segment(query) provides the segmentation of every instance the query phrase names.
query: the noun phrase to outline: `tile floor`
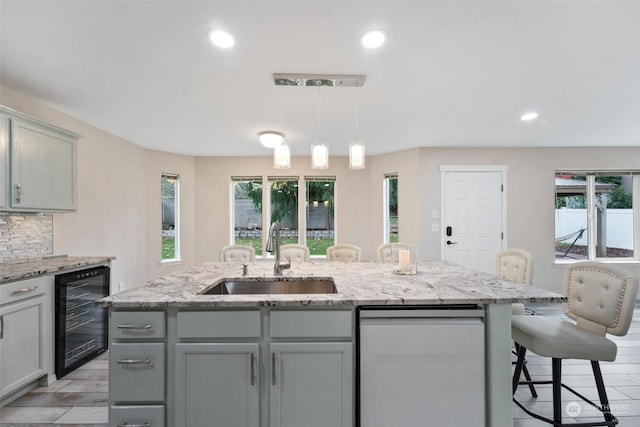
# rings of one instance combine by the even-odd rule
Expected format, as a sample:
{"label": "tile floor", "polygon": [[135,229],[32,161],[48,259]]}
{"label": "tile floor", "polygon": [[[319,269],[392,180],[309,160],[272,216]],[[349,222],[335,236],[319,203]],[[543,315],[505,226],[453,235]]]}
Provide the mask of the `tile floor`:
{"label": "tile floor", "polygon": [[[33,427],[106,427],[108,420],[107,408],[108,404],[108,365],[105,353],[46,388],[38,388],[5,407],[0,409],[0,427],[18,426]],[[619,420],[619,427],[640,427],[640,303],[635,308],[633,323],[629,332],[625,337],[612,338],[618,344],[618,356],[616,362],[600,364],[612,409]],[[597,395],[589,362],[575,361],[567,361],[563,366],[564,382],[590,398],[597,400]],[[551,417],[551,386],[537,386],[539,397],[532,399],[526,387],[522,387],[517,393],[522,402],[528,402],[530,408],[546,416]],[[551,369],[549,359],[536,356],[529,353],[527,357],[529,371],[534,379],[550,379]],[[548,425],[530,417],[514,405],[514,427],[535,427]],[[552,316],[562,315],[558,307],[534,307],[540,314]],[[569,403],[576,399],[567,391],[565,402]],[[589,410],[580,404],[584,413]],[[581,416],[580,421],[587,420]]]}
{"label": "tile floor", "polygon": [[47,387],[36,388],[24,396],[12,402],[0,409],[0,427],[18,426],[33,427],[106,427],[108,422],[108,367],[107,352],[96,358]]}

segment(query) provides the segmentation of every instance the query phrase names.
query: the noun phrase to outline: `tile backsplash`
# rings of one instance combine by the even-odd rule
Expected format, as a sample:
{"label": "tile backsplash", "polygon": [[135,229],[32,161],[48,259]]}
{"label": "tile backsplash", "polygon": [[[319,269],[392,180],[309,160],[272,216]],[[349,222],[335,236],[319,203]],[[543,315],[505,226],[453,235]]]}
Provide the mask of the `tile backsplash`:
{"label": "tile backsplash", "polygon": [[0,213],[0,263],[6,263],[19,262],[22,260],[31,260],[53,255],[53,215],[41,213]]}

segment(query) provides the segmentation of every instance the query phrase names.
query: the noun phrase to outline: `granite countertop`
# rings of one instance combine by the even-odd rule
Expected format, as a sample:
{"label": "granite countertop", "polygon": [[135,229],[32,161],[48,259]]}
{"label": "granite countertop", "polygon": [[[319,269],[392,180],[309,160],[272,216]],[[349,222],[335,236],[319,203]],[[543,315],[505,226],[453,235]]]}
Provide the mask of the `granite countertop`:
{"label": "granite countertop", "polygon": [[[105,298],[98,303],[101,307],[136,308],[188,307],[193,308],[218,307],[303,306],[409,305],[481,304],[522,302],[523,303],[559,303],[567,300],[562,295],[537,288],[499,279],[493,275],[474,271],[458,265],[442,261],[420,262],[417,275],[399,275],[392,273],[397,264],[365,262],[350,263],[326,262],[299,263],[284,271],[284,277],[312,280],[316,278],[333,278],[338,292],[334,294],[199,295],[226,278],[241,278],[242,264],[217,262],[203,263],[151,281],[145,285],[121,292]],[[273,262],[254,262],[248,266],[248,278],[265,280],[273,277]]]}
{"label": "granite countertop", "polygon": [[54,256],[32,261],[4,264],[0,264],[0,285],[12,281],[31,278],[37,276],[47,274],[63,272],[66,270],[78,267],[93,265],[115,260],[117,258],[112,256],[93,257],[79,257],[62,255],[64,256]]}

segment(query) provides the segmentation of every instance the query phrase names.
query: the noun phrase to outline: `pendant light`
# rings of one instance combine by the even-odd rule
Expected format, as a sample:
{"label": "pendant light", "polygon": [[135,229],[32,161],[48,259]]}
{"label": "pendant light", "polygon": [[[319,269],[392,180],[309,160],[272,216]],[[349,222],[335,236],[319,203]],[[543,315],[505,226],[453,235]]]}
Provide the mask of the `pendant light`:
{"label": "pendant light", "polygon": [[274,169],[289,169],[291,166],[290,159],[291,155],[289,146],[284,143],[274,147],[273,164]]}
{"label": "pendant light", "polygon": [[356,170],[365,168],[365,145],[359,142],[359,133],[358,118],[359,114],[358,107],[358,86],[356,83],[355,92],[355,142],[349,145],[349,168]]}
{"label": "pendant light", "polygon": [[[271,131],[271,135],[281,136],[280,141],[273,146],[273,167],[276,169],[290,169],[291,165],[291,158],[290,149],[288,145],[283,142],[284,138],[284,134],[279,132],[275,132]],[[284,130],[284,111],[283,90],[281,86],[281,126]]]}
{"label": "pendant light", "polygon": [[320,114],[321,110],[320,105],[320,87],[318,87],[318,145],[312,145],[311,148],[312,152],[311,159],[311,168],[317,170],[326,170],[329,166],[328,149],[327,145],[321,143],[320,123],[321,123],[320,119],[321,115]]}

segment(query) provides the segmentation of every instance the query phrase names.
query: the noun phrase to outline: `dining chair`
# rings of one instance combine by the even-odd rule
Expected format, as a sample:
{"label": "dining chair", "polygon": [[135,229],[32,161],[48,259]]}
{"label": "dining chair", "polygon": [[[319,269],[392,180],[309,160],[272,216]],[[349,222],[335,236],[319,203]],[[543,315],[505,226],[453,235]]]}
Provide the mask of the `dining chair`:
{"label": "dining chair", "polygon": [[255,250],[253,247],[246,245],[230,245],[222,248],[220,252],[220,261],[227,262],[251,262],[255,261]]}
{"label": "dining chair", "polygon": [[[573,426],[614,426],[619,422],[611,412],[599,364],[600,361],[612,362],[616,359],[617,345],[605,336],[608,334],[622,336],[626,334],[631,324],[638,286],[629,272],[621,268],[600,262],[587,261],[575,263],[565,268],[563,279],[563,291],[568,301],[562,305],[564,313],[571,321],[556,317],[540,316],[512,316],[512,337],[519,346],[518,357],[512,380],[513,402],[530,416],[558,427]],[[568,359],[590,360],[600,402],[600,406],[561,382],[562,361]],[[551,384],[553,399],[553,419],[547,418],[530,410],[514,397],[518,385],[527,383],[542,384]],[[593,407],[603,415],[604,421],[591,421],[563,424],[561,392],[563,387]],[[520,374],[523,367],[527,350],[539,355],[552,358],[552,381],[520,381]]]}
{"label": "dining chair", "polygon": [[296,262],[310,262],[310,251],[308,247],[303,245],[297,244],[284,244],[280,246],[280,256],[285,259],[288,257],[291,261]]}
{"label": "dining chair", "polygon": [[357,262],[361,260],[361,250],[358,246],[350,244],[338,244],[330,246],[326,249],[327,261]]}
{"label": "dining chair", "polygon": [[398,262],[398,251],[402,249],[410,250],[410,245],[403,243],[398,242],[394,243],[389,243],[380,245],[377,249],[377,262]]}

